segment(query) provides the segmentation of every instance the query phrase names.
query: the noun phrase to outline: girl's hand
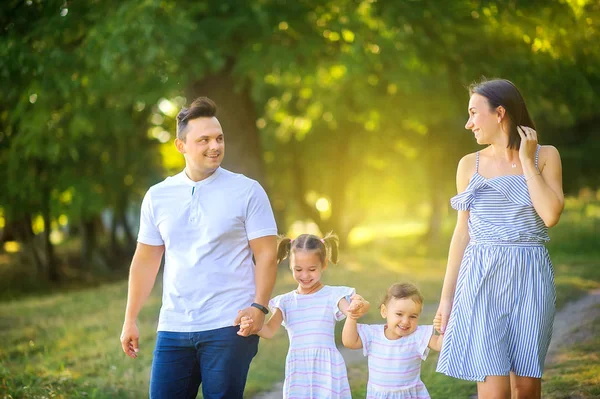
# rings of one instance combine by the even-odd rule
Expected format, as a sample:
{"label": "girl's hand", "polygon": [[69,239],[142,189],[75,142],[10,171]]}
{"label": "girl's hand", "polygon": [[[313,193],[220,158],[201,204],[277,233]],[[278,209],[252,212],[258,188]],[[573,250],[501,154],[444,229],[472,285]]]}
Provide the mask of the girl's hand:
{"label": "girl's hand", "polygon": [[535,130],[531,128],[524,126],[517,126],[517,130],[521,138],[521,142],[519,150],[519,157],[522,165],[534,161],[538,143],[537,134]]}
{"label": "girl's hand", "polygon": [[433,325],[435,329],[439,332],[441,330],[441,326],[442,322],[441,315],[436,315],[434,319],[433,320]]}
{"label": "girl's hand", "polygon": [[435,320],[438,318],[440,319],[440,325],[439,329],[436,325],[436,329],[440,334],[444,334],[450,315],[451,310],[452,306],[452,303],[448,301],[442,301],[439,306],[434,319],[434,327],[436,322]]}
{"label": "girl's hand", "polygon": [[249,332],[252,328],[253,324],[253,320],[249,317],[244,315],[241,319],[240,324],[239,323],[240,328],[237,334],[241,336],[248,336]]}
{"label": "girl's hand", "polygon": [[370,303],[361,296],[355,293],[354,295],[350,297],[351,301],[349,306],[347,310],[347,316],[353,319],[358,319],[368,312],[370,307]]}

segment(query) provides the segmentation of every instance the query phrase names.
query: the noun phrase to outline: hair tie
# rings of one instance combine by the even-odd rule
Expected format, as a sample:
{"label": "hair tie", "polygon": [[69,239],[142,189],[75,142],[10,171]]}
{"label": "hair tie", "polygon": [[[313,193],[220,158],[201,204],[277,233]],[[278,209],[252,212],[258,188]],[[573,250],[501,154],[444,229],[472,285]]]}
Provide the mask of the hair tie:
{"label": "hair tie", "polygon": [[324,244],[325,244],[325,240],[322,238],[320,238],[320,242]]}
{"label": "hair tie", "polygon": [[294,241],[294,239],[291,239],[290,241],[290,245],[292,245]]}

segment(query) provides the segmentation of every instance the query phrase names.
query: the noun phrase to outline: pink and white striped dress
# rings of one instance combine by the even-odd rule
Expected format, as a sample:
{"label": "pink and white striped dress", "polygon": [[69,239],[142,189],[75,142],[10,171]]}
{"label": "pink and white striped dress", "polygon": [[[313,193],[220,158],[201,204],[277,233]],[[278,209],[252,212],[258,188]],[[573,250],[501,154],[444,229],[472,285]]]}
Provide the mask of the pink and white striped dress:
{"label": "pink and white striped dress", "polygon": [[367,388],[367,399],[430,399],[429,393],[420,378],[421,364],[426,358],[429,352],[428,344],[433,333],[433,325],[420,326],[410,335],[394,340],[390,340],[385,336],[384,329],[385,325],[374,325],[358,324],[358,330],[363,346],[363,354],[368,357],[369,378]]}
{"label": "pink and white striped dress", "polygon": [[325,286],[316,292],[308,295],[301,295],[294,291],[277,296],[270,301],[269,306],[274,313],[276,308],[282,312],[283,316],[282,325],[287,329],[290,345],[286,361],[285,379],[283,391],[283,397],[287,399],[317,399],[321,398],[342,399],[351,398],[351,394],[344,360],[336,346],[334,338],[335,323],[345,318],[344,314],[339,310],[338,303],[345,297],[353,295],[355,290],[349,287],[339,287]]}

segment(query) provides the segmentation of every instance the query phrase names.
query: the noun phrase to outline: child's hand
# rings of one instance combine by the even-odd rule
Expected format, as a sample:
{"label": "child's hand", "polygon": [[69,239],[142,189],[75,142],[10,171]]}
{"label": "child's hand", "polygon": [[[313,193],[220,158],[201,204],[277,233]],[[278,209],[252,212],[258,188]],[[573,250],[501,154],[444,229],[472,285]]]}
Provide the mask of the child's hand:
{"label": "child's hand", "polygon": [[436,315],[434,319],[433,320],[433,325],[437,332],[441,334],[444,334],[439,330],[441,330],[441,326],[442,322],[441,315]]}
{"label": "child's hand", "polygon": [[247,336],[248,334],[247,335],[248,330],[250,330],[253,324],[253,320],[249,317],[245,316],[242,316],[240,324],[240,328],[237,334],[243,336]]}
{"label": "child's hand", "polygon": [[358,319],[367,313],[370,307],[370,303],[361,296],[356,294],[350,298],[351,300],[350,304],[347,310],[347,316],[353,319]]}

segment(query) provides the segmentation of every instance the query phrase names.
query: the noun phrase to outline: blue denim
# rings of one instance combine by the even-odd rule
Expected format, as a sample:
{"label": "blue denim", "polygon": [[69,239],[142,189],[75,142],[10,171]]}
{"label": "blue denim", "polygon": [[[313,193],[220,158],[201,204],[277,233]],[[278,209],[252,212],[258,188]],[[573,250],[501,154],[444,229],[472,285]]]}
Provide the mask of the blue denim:
{"label": "blue denim", "polygon": [[150,399],[196,398],[201,383],[204,399],[242,399],[250,364],[258,349],[259,337],[255,335],[247,337],[237,335],[238,327],[231,326],[218,329],[200,332],[169,332],[159,331],[155,348],[150,381]]}

